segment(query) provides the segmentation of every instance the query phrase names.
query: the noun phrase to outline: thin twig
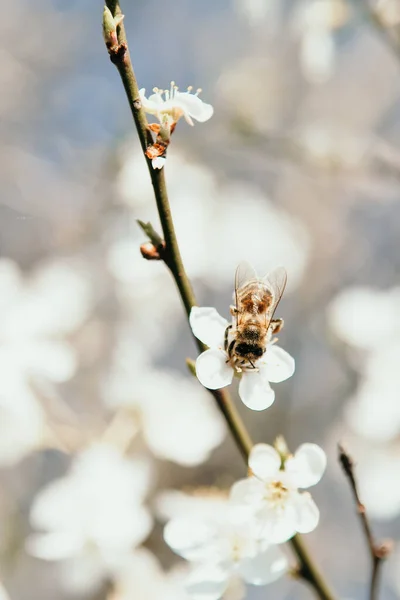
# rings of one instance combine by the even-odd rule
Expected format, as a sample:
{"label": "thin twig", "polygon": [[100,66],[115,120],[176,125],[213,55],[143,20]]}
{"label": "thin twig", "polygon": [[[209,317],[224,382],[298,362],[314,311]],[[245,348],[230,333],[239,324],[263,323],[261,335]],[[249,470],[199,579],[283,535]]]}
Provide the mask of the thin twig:
{"label": "thin twig", "polygon": [[[153,186],[157,206],[164,237],[165,247],[162,257],[172,274],[178,288],[180,296],[188,317],[196,301],[192,287],[184,268],[176,236],[168,197],[164,174],[165,168],[159,169],[153,169],[150,159],[145,156]],[[139,91],[130,57],[123,22],[117,28],[119,46],[113,49],[109,48],[110,58],[117,68],[121,77],[129,102],[143,151],[152,143],[151,133],[148,126],[146,116],[140,102]],[[247,465],[248,459],[253,443],[249,434],[229,394],[225,388],[218,390],[209,390],[214,397],[226,421],[232,435]],[[316,594],[323,600],[335,600],[335,597],[308,553],[299,535],[296,535],[290,542],[300,564],[299,574],[312,586]],[[121,13],[118,0],[106,0],[106,4],[114,16]],[[199,352],[203,352],[207,348],[204,344],[195,338]]]}
{"label": "thin twig", "polygon": [[375,542],[365,507],[360,499],[358,488],[354,472],[354,463],[352,458],[345,450],[340,443],[338,447],[339,455],[339,461],[349,481],[356,505],[357,512],[359,516],[367,543],[368,548],[371,559],[371,574],[370,583],[369,600],[377,600],[378,596],[378,588],[380,571],[384,560],[390,554],[393,545],[390,540],[379,543]]}

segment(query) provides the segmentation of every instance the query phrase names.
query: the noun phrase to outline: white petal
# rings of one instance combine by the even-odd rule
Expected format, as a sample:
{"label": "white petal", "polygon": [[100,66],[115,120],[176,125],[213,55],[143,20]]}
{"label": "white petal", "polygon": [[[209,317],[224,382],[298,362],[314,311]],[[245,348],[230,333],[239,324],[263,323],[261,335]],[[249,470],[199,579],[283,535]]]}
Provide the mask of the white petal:
{"label": "white petal", "polygon": [[182,93],[178,93],[176,96],[177,101],[188,114],[195,119],[200,122],[204,122],[211,118],[214,112],[213,107],[209,104],[204,103],[198,96],[186,92]]}
{"label": "white petal", "polygon": [[260,372],[243,372],[239,387],[239,395],[243,403],[249,408],[253,410],[260,411],[266,409],[273,404],[275,397],[275,393],[270,386],[267,380],[262,376]]}
{"label": "white petal", "polygon": [[288,562],[286,557],[278,546],[271,546],[254,556],[242,560],[239,566],[239,572],[246,582],[255,585],[265,585],[274,582],[286,572],[288,568]]}
{"label": "white petal", "polygon": [[62,560],[74,556],[81,551],[83,540],[77,535],[60,532],[55,533],[51,533],[32,535],[26,540],[26,549],[31,555],[44,560]]}
{"label": "white petal", "polygon": [[208,565],[202,565],[192,570],[185,583],[185,587],[189,595],[192,600],[218,600],[224,593],[228,586],[229,580],[229,573],[223,569]]}
{"label": "white petal", "polygon": [[196,359],[196,374],[201,384],[209,389],[218,389],[227,386],[232,382],[233,376],[233,370],[231,366],[226,363],[226,354],[221,350],[212,349],[204,352]]}
{"label": "white petal", "polygon": [[275,345],[269,345],[262,360],[258,363],[262,371],[262,375],[269,381],[278,383],[287,379],[293,375],[295,368],[295,361],[285,350]]}
{"label": "white petal", "polygon": [[161,169],[164,167],[166,160],[165,158],[161,157],[157,157],[152,160],[152,165],[153,169]]}
{"label": "white petal", "polygon": [[257,510],[257,506],[263,501],[265,490],[265,485],[257,479],[253,477],[249,477],[238,481],[233,485],[230,491],[230,501],[234,508],[241,507],[250,507],[253,511]]}
{"label": "white petal", "polygon": [[293,479],[293,483],[298,487],[303,488],[307,488],[318,483],[323,475],[327,462],[326,454],[317,444],[307,443],[301,445],[297,450],[294,456],[288,459],[285,463],[285,470]]}
{"label": "white petal", "polygon": [[175,552],[187,560],[194,560],[201,561],[209,558],[209,547],[213,544],[215,536],[215,529],[208,523],[199,519],[187,517],[187,518],[182,517],[173,519],[164,527],[164,539],[168,546]]}
{"label": "white petal", "polygon": [[155,114],[159,111],[159,107],[162,103],[162,99],[160,100],[160,96],[156,94],[151,95],[148,99],[145,95],[145,90],[143,87],[139,92],[140,98],[144,109],[147,113],[151,114]]}
{"label": "white petal", "polygon": [[276,509],[268,505],[267,507],[260,511],[258,515],[261,529],[260,530],[260,537],[272,544],[278,544],[288,541],[296,532],[296,526],[298,519],[297,511],[291,504],[286,504],[282,510]]}
{"label": "white petal", "polygon": [[319,522],[319,510],[308,492],[296,494],[295,505],[294,503],[297,518],[296,523],[296,530],[300,533],[308,533],[314,530],[317,526]]}
{"label": "white petal", "polygon": [[220,316],[214,307],[193,307],[190,314],[189,320],[192,331],[196,338],[211,348],[222,348],[224,345],[225,330],[229,324],[227,320]]}
{"label": "white petal", "polygon": [[281,458],[277,451],[270,445],[260,443],[255,445],[251,450],[248,463],[251,470],[255,476],[262,480],[272,477],[279,471],[281,464]]}

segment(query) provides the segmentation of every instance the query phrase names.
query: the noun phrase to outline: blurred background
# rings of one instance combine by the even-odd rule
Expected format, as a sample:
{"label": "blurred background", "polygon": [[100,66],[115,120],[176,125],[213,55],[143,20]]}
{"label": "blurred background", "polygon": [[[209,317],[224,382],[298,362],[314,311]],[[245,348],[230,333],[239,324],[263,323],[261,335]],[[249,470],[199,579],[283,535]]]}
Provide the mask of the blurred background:
{"label": "blurred background", "polygon": [[[110,62],[101,36],[102,3],[96,0],[12,0],[1,21],[0,169],[2,186],[0,209],[0,573],[2,600],[59,599],[122,600],[187,600],[182,586],[183,568],[161,539],[163,521],[172,515],[209,509],[217,496],[245,473],[241,459],[211,399],[187,371],[184,360],[197,354],[173,283],[162,264],[143,261],[138,250],[144,239],[135,222],[139,218],[159,226],[149,178],[117,71]],[[200,305],[214,306],[227,317],[236,265],[246,258],[263,274],[280,263],[287,267],[288,287],[277,314],[286,320],[279,344],[297,359],[295,376],[276,387],[276,401],[269,410],[256,414],[235,400],[255,440],[270,443],[282,433],[293,450],[302,442],[317,442],[329,453],[327,474],[312,493],[321,511],[321,525],[305,540],[343,599],[365,599],[370,564],[348,486],[337,464],[337,442],[343,442],[356,460],[361,492],[378,538],[400,539],[400,307],[399,196],[400,0],[229,0],[125,2],[121,4],[139,87],[195,86],[216,110],[212,119],[191,129],[181,120],[168,151],[166,176],[183,257]],[[301,584],[284,578],[267,588],[231,589],[226,600],[275,598],[306,599],[312,593]],[[400,596],[400,553],[394,552],[384,569],[381,598],[391,600]]]}

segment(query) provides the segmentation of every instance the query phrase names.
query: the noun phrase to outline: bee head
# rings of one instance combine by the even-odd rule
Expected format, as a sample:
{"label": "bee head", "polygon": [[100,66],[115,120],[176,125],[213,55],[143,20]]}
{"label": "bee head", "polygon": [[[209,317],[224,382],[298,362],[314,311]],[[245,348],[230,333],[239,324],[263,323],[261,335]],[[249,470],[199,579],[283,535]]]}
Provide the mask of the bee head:
{"label": "bee head", "polygon": [[245,343],[243,342],[236,345],[235,349],[235,353],[240,356],[247,357],[250,355],[256,358],[261,357],[263,353],[263,349],[261,346]]}

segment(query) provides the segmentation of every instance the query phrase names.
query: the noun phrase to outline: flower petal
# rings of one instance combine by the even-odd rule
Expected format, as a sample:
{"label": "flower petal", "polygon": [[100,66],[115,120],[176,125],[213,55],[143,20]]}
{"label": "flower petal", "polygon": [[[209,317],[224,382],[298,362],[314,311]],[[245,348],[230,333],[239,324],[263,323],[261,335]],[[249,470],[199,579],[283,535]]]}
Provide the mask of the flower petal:
{"label": "flower petal", "polygon": [[263,500],[265,489],[264,484],[259,480],[253,477],[249,477],[238,481],[233,485],[230,491],[230,502],[235,510],[238,508],[246,508],[250,507],[253,513],[257,508],[257,507]]}
{"label": "flower petal", "polygon": [[231,366],[226,363],[226,354],[221,350],[214,349],[203,352],[196,360],[196,374],[201,384],[208,389],[218,389],[227,386],[232,382],[233,376],[233,370]]}
{"label": "flower petal", "polygon": [[192,600],[218,600],[224,593],[228,586],[229,580],[229,572],[223,569],[209,565],[200,565],[192,570],[185,582],[185,587]]}
{"label": "flower petal", "polygon": [[201,561],[209,558],[209,547],[213,544],[215,536],[215,529],[208,523],[199,519],[184,517],[170,520],[164,528],[164,539],[167,544],[173,551],[187,560],[196,560]]}
{"label": "flower petal", "polygon": [[300,533],[308,533],[314,530],[318,526],[320,516],[319,509],[308,492],[296,494],[296,497],[294,505],[296,513],[296,530]]}
{"label": "flower petal", "polygon": [[35,534],[29,536],[25,544],[27,550],[31,555],[44,560],[63,560],[76,555],[82,550],[83,540],[78,534],[65,532],[51,532],[53,533]]}
{"label": "flower petal", "polygon": [[298,520],[298,516],[295,507],[290,504],[286,504],[285,506],[278,509],[270,505],[268,505],[260,511],[257,514],[260,527],[260,537],[272,544],[278,544],[288,541],[296,532],[296,525]]}
{"label": "flower petal", "polygon": [[152,165],[153,169],[161,169],[164,167],[166,160],[165,158],[161,157],[157,157],[153,159],[152,160]]}
{"label": "flower petal", "polygon": [[307,488],[318,483],[323,475],[326,467],[327,461],[326,455],[322,448],[315,444],[309,443],[305,443],[298,448],[293,457],[287,459],[285,463],[285,470],[293,480],[296,487]]}
{"label": "flower petal", "polygon": [[275,393],[270,386],[267,380],[263,378],[260,372],[243,372],[239,387],[239,395],[243,403],[249,408],[253,410],[260,411],[266,409],[273,404],[275,397]]}
{"label": "flower petal", "polygon": [[265,585],[274,582],[286,572],[288,568],[288,562],[286,557],[278,546],[270,546],[255,556],[246,558],[241,561],[238,569],[240,574],[246,582],[255,585]]}
{"label": "flower petal", "polygon": [[274,345],[269,345],[263,358],[258,363],[263,376],[269,381],[278,383],[287,379],[293,375],[295,368],[295,362],[292,356],[290,355],[284,350],[278,346]]}
{"label": "flower petal", "polygon": [[281,458],[277,451],[272,446],[261,443],[255,445],[251,450],[248,463],[251,470],[255,476],[262,480],[272,477],[279,471],[281,464]]}
{"label": "flower petal", "polygon": [[220,316],[214,307],[193,307],[190,314],[189,320],[192,331],[196,338],[211,348],[223,348],[224,344],[225,330],[229,324],[227,320]]}
{"label": "flower petal", "polygon": [[186,112],[195,119],[200,122],[204,122],[210,119],[213,114],[214,110],[212,105],[204,103],[198,96],[185,92],[182,93],[178,92],[175,97],[178,104],[180,104],[184,110]]}

